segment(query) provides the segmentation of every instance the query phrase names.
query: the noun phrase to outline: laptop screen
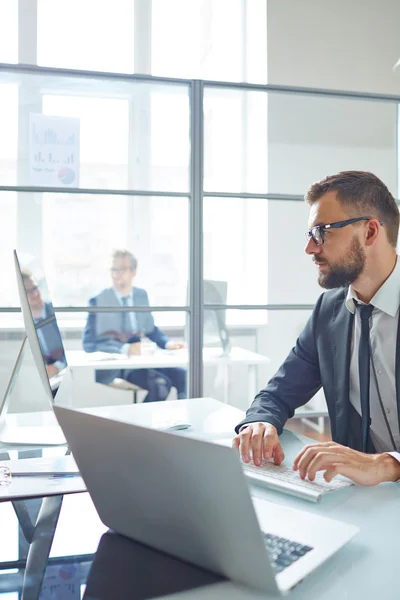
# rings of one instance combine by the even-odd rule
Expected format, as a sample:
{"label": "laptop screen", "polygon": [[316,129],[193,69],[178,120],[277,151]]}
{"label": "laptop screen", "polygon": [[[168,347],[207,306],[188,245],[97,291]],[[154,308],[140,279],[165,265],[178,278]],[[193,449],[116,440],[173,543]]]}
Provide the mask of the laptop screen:
{"label": "laptop screen", "polygon": [[22,309],[27,335],[38,370],[47,390],[51,392],[51,397],[55,398],[67,366],[67,362],[63,344],[45,276],[43,270],[37,261],[31,257],[27,260],[19,260],[16,252],[14,252],[18,285]]}

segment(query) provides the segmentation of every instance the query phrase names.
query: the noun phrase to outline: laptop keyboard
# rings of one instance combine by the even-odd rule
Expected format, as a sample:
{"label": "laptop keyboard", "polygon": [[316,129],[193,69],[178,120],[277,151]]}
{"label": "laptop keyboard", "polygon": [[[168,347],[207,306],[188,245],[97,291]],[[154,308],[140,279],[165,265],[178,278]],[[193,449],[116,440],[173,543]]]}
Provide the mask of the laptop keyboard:
{"label": "laptop keyboard", "polygon": [[325,480],[322,473],[317,473],[314,481],[302,480],[298,472],[293,471],[291,467],[281,465],[279,466],[269,461],[263,461],[262,466],[256,466],[252,463],[248,464],[242,463],[244,472],[252,473],[265,477],[266,484],[269,480],[277,484],[280,482],[287,484],[294,490],[315,492],[321,494],[345,488],[353,484],[349,481],[334,478],[329,484]]}
{"label": "laptop keyboard", "polygon": [[310,546],[304,545],[293,541],[270,534],[264,534],[264,541],[274,572],[278,573],[282,571],[314,548]]}

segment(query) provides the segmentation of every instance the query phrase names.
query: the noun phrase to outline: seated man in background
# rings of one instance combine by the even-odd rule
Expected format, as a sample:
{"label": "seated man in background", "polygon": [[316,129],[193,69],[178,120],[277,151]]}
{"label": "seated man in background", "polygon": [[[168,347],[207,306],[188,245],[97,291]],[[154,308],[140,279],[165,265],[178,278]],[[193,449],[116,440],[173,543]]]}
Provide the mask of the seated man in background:
{"label": "seated man in background", "polygon": [[51,302],[45,302],[36,280],[31,272],[27,269],[22,269],[22,276],[30,308],[38,336],[39,343],[42,354],[44,358],[47,374],[49,378],[53,377],[66,367],[66,360],[62,342],[55,319],[55,314],[53,306]]}
{"label": "seated man in background", "polygon": [[[141,339],[144,335],[163,349],[176,350],[184,347],[183,343],[173,342],[155,326],[153,317],[150,312],[137,312],[98,313],[90,312],[88,317],[83,336],[83,347],[86,352],[99,351],[132,355],[141,353]],[[133,287],[133,281],[136,275],[137,265],[137,260],[132,253],[127,250],[116,250],[112,256],[112,265],[111,269],[112,287],[105,289],[89,301],[90,306],[104,307],[123,306],[149,306],[148,296],[144,289]],[[178,399],[186,398],[186,370],[182,368],[162,368],[157,370],[150,369],[96,370],[96,381],[105,384],[109,383],[116,377],[122,378],[148,391],[145,402],[161,401],[166,399],[172,386],[176,388]]]}

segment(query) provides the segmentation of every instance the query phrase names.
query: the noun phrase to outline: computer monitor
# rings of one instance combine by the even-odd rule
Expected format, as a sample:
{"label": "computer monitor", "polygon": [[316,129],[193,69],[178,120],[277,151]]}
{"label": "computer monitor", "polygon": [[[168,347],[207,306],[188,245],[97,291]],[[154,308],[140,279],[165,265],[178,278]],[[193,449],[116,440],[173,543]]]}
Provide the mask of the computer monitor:
{"label": "computer monitor", "polygon": [[[52,409],[52,403],[57,403],[65,406],[70,404],[71,381],[61,335],[58,326],[43,270],[38,265],[34,260],[30,260],[29,266],[21,265],[14,249],[14,260],[19,294],[26,335],[10,378],[3,400],[0,405],[0,442],[17,444],[51,445],[64,444],[65,440]],[[43,411],[44,424],[32,426],[10,425],[10,419],[6,420],[12,390],[15,384],[22,362],[26,340],[28,340],[38,373],[42,384],[40,398],[36,397],[37,401],[48,406],[49,411]],[[25,393],[30,394],[28,382]]]}
{"label": "computer monitor", "polygon": [[227,281],[203,280],[203,286],[204,317],[203,338],[203,342],[204,346],[221,345],[223,354],[228,354],[230,349],[230,343],[228,331],[226,324],[226,311],[222,309],[221,310],[213,309],[207,309],[207,304],[220,305],[227,305]]}

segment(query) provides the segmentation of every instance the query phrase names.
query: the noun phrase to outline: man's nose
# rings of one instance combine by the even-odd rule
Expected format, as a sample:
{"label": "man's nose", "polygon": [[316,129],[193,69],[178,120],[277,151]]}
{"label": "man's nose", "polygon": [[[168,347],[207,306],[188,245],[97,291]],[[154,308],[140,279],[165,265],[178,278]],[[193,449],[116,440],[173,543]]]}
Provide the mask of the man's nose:
{"label": "man's nose", "polygon": [[311,235],[306,244],[305,249],[305,253],[309,255],[313,255],[318,254],[321,252],[321,245],[317,245],[313,239]]}

